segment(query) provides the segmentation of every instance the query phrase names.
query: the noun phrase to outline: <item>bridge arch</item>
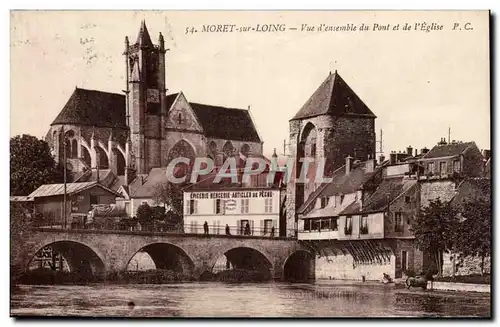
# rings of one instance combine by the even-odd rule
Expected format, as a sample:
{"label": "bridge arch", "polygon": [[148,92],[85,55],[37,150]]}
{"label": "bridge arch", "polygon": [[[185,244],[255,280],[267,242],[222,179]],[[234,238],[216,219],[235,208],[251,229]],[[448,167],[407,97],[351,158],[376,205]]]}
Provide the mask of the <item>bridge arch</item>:
{"label": "bridge arch", "polygon": [[169,270],[190,274],[194,273],[195,267],[195,260],[181,247],[168,242],[151,242],[134,251],[132,255],[129,256],[123,269],[127,271],[132,260],[138,253],[143,252],[147,253],[155,265],[156,269]]}
{"label": "bridge arch", "polygon": [[308,251],[300,249],[302,250],[297,250],[289,255],[286,259],[283,264],[283,279],[286,281],[306,281],[314,279],[315,271],[315,256]]}
{"label": "bridge arch", "polygon": [[71,273],[76,273],[81,276],[89,277],[91,276],[103,278],[105,274],[106,269],[104,257],[101,255],[94,249],[85,243],[71,240],[54,240],[56,241],[40,244],[35,247],[32,255],[28,257],[28,261],[23,269],[29,270],[30,266],[33,266],[35,260],[40,261],[44,259],[42,253],[43,249],[51,248],[51,253],[58,254],[63,257]]}
{"label": "bridge arch", "polygon": [[[272,261],[267,253],[254,247],[242,244],[225,248],[223,251],[219,251],[212,263],[211,261],[209,268],[214,272],[222,270],[237,269],[257,271],[264,273],[269,276],[270,280],[274,275],[274,266]],[[222,262],[221,260],[226,260]]]}

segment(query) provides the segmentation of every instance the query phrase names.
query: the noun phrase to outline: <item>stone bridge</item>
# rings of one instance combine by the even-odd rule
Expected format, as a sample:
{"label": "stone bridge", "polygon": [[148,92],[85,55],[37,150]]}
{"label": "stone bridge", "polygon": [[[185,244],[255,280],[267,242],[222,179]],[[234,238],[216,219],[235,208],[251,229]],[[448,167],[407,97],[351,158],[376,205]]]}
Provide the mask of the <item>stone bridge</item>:
{"label": "stone bridge", "polygon": [[139,250],[148,253],[158,269],[167,269],[189,273],[197,277],[203,273],[212,271],[218,259],[224,256],[235,268],[263,270],[270,272],[275,280],[302,279],[314,279],[314,254],[294,239],[282,238],[229,236],[220,235],[178,234],[147,232],[84,230],[38,228],[25,231],[18,244],[11,244],[11,267],[16,271],[23,271],[27,270],[36,253],[45,246],[49,246],[64,257],[71,271],[78,271],[100,275],[127,270],[130,261]]}

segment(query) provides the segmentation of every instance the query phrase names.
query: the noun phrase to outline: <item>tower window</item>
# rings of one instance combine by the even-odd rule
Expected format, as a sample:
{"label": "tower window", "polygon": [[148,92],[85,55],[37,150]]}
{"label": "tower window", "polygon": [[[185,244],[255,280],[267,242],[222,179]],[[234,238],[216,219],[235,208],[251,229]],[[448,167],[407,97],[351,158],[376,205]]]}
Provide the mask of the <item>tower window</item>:
{"label": "tower window", "polygon": [[183,118],[181,113],[179,113],[178,116],[178,124],[182,124],[183,122]]}

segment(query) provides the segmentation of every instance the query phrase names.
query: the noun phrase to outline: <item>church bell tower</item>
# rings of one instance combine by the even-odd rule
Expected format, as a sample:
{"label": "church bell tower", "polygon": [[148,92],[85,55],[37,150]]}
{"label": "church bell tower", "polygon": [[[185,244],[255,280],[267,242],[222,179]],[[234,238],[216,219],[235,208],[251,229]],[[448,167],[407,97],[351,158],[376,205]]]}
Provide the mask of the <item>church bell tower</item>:
{"label": "church bell tower", "polygon": [[124,53],[126,68],[126,112],[127,124],[130,130],[130,167],[126,167],[135,170],[136,174],[147,174],[150,169],[161,165],[161,141],[164,137],[162,128],[166,114],[165,96],[166,90],[165,65],[165,46],[163,37],[160,32],[157,46],[153,44],[144,20],[143,19],[135,44],[130,44],[128,37],[125,37],[125,49]]}

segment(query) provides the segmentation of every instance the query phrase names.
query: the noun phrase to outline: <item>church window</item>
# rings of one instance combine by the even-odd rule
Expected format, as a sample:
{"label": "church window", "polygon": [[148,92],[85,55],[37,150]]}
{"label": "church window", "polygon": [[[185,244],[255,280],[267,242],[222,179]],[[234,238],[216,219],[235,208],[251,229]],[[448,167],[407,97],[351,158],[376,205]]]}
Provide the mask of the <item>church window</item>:
{"label": "church window", "polygon": [[71,158],[77,158],[78,156],[78,146],[76,138],[71,141]]}
{"label": "church window", "polygon": [[316,156],[316,145],[314,142],[311,146],[311,156],[314,157]]}
{"label": "church window", "polygon": [[179,113],[178,116],[178,123],[179,125],[183,123],[183,118],[181,113]]}

